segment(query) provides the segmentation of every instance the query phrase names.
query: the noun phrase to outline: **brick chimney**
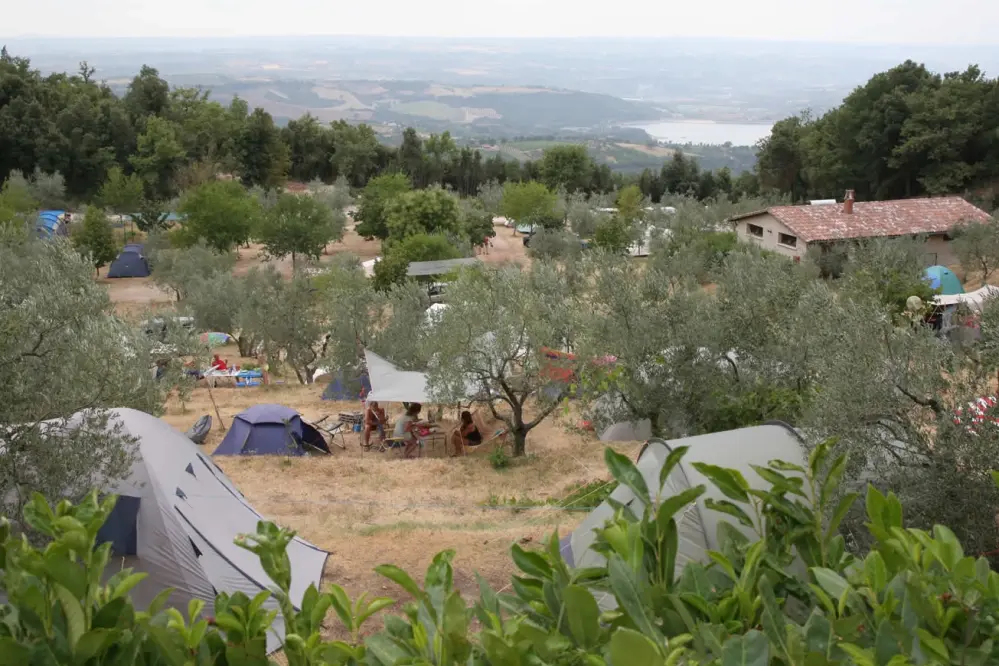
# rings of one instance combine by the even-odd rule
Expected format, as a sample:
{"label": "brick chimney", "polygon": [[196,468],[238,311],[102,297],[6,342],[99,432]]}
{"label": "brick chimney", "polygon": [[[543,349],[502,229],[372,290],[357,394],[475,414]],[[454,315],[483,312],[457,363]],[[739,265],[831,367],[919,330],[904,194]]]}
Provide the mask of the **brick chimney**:
{"label": "brick chimney", "polygon": [[851,189],[852,190],[846,190],[844,201],[843,212],[846,214],[852,214],[854,205],[855,196],[855,192]]}

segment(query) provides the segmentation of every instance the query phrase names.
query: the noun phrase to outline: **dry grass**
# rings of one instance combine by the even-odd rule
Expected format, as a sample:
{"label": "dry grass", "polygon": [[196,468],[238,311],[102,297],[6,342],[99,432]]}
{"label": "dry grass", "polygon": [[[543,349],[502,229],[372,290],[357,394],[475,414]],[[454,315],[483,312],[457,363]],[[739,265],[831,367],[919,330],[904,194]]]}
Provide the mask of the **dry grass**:
{"label": "dry grass", "polygon": [[[407,460],[395,453],[361,453],[359,433],[346,433],[347,451],[336,448],[330,457],[220,457],[216,460],[259,511],[331,553],[324,581],[342,585],[352,596],[365,592],[400,597],[398,589],[372,572],[375,565],[391,562],[420,577],[435,554],[443,549],[457,550],[455,582],[469,597],[476,593],[475,571],[499,589],[507,585],[514,571],[508,550],[513,542],[537,546],[556,526],[564,534],[579,522],[583,515],[546,507],[518,511],[483,507],[491,496],[536,500],[565,496],[577,484],[607,478],[601,444],[549,418],[529,435],[528,456],[502,471],[493,470],[484,450],[464,458],[446,458],[441,447],[425,451],[421,459]],[[203,414],[211,414],[216,422],[203,450],[212,452],[224,436],[211,397],[226,427],[240,411],[259,403],[278,403],[297,409],[308,421],[343,411],[359,411],[360,403],[321,401],[324,385],[300,386],[291,374],[263,388],[196,388],[185,406],[173,395],[165,407],[164,420],[184,432]],[[147,310],[172,307],[172,296],[158,289],[147,279],[101,279],[120,313],[135,317]],[[521,238],[511,230],[499,229],[490,252],[479,256],[485,263],[529,262]],[[324,262],[341,252],[352,252],[365,260],[380,255],[380,242],[363,240],[351,228],[341,243],[331,245]],[[291,274],[291,261],[269,261],[258,244],[242,249],[234,270],[237,274],[270,262],[286,275]],[[233,344],[216,350],[230,363],[243,362]],[[638,443],[614,446],[634,456]],[[389,418],[398,416],[402,406],[393,405]]]}
{"label": "dry grass", "polygon": [[[407,460],[394,453],[361,453],[358,433],[347,433],[347,451],[336,449],[330,457],[219,457],[215,459],[262,515],[294,529],[305,538],[332,553],[326,568],[325,582],[341,584],[352,596],[364,591],[401,598],[398,589],[372,572],[376,564],[393,563],[420,577],[434,555],[443,549],[456,549],[456,582],[463,593],[474,596],[476,571],[498,589],[507,585],[514,570],[508,550],[515,541],[537,547],[556,526],[562,534],[575,527],[584,515],[546,507],[519,511],[481,506],[492,496],[538,500],[565,496],[575,484],[608,478],[602,459],[604,447],[592,438],[573,432],[566,422],[548,419],[529,435],[528,457],[501,471],[494,470],[484,454],[452,459],[444,457],[440,448],[426,451],[421,459]],[[306,419],[360,409],[360,403],[321,401],[322,386],[277,385],[261,388],[241,389],[215,388],[212,393],[227,427],[241,410],[258,403],[275,402],[296,408]],[[197,388],[185,412],[174,399],[167,406],[166,421],[182,431],[204,413],[215,414],[206,388]],[[224,436],[217,424],[204,448],[210,453]],[[640,444],[632,443],[614,446],[634,457]],[[389,413],[391,419],[402,410]]]}

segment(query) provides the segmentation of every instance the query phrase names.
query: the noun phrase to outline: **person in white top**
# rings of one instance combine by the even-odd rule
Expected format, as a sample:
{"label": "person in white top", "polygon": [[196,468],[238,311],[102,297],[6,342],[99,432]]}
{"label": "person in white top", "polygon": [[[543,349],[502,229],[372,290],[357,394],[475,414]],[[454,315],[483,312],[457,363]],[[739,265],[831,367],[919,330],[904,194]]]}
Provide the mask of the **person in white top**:
{"label": "person in white top", "polygon": [[422,406],[418,403],[412,403],[408,406],[404,415],[396,422],[394,432],[394,438],[401,439],[405,442],[404,456],[408,458],[413,456],[419,445],[415,430],[416,426],[419,422],[419,416]]}

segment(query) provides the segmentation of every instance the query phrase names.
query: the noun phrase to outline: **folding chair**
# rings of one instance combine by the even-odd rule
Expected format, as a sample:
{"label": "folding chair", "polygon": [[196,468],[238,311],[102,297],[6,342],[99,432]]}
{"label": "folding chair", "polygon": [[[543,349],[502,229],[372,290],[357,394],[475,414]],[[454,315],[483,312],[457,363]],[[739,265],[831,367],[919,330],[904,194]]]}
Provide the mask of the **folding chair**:
{"label": "folding chair", "polygon": [[[343,421],[339,420],[329,423],[327,421],[331,415],[327,415],[310,424],[315,428],[329,437],[330,443],[340,447],[341,449],[346,450],[346,443],[344,435],[347,426]],[[335,439],[338,435],[340,439],[339,442]]]}

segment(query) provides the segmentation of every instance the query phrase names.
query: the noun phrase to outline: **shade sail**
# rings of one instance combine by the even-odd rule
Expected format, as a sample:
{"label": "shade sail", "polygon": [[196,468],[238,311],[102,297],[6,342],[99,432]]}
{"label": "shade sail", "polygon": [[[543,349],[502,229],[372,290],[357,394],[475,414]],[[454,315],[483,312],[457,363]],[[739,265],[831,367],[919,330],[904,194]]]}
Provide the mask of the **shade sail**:
{"label": "shade sail", "polygon": [[934,300],[934,304],[940,306],[945,306],[963,304],[967,306],[974,311],[981,311],[983,307],[984,301],[992,297],[999,296],[999,287],[989,285],[985,285],[979,289],[968,293],[939,295],[935,296]]}
{"label": "shade sail", "polygon": [[365,349],[365,359],[371,386],[371,390],[366,400],[380,402],[405,402],[428,403],[432,402],[428,394],[427,383],[427,377],[425,373],[401,370],[389,361],[369,350]]}

